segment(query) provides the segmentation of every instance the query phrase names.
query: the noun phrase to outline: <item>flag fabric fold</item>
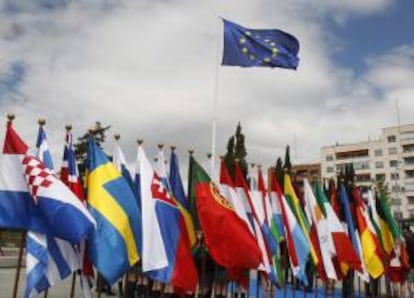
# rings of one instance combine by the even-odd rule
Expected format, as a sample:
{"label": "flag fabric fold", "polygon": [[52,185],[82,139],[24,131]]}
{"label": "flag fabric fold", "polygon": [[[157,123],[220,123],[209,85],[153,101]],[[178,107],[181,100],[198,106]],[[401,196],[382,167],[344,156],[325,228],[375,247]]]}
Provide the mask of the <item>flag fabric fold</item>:
{"label": "flag fabric fold", "polygon": [[[49,235],[37,233],[32,231],[28,231],[26,241],[27,245],[26,249],[27,253],[26,262],[26,274],[27,280],[26,282],[25,297],[30,297],[32,293],[38,294],[53,286],[56,282],[67,278],[71,273],[79,268],[79,255],[77,250],[71,243],[54,237]],[[52,158],[47,144],[46,135],[43,125],[40,125],[36,145],[38,149],[37,156],[39,159],[51,173],[54,173]]]}
{"label": "flag fabric fold", "polygon": [[293,212],[288,204],[278,183],[274,175],[272,184],[274,188],[273,190],[277,195],[282,213],[282,218],[284,223],[287,248],[289,253],[290,263],[293,275],[306,285],[308,284],[308,281],[306,273],[306,264],[309,258],[310,252],[309,243]]}
{"label": "flag fabric fold", "polygon": [[[75,196],[64,184],[45,168],[44,164],[36,158],[29,152],[29,148],[15,131],[10,120],[7,128],[3,151],[0,157],[0,226],[6,228],[30,230],[60,238],[78,244],[95,226],[95,222],[86,208],[78,202]],[[69,224],[72,220],[75,224]]]}
{"label": "flag fabric fold", "polygon": [[88,255],[91,261],[100,273],[108,283],[113,284],[133,265],[139,260],[137,240],[139,239],[139,213],[135,198],[127,182],[115,167],[109,160],[101,148],[100,148],[91,137],[88,144],[88,166],[87,183],[88,189],[87,198],[89,209],[98,224],[98,228],[91,234],[88,240]]}
{"label": "flag fabric fold", "polygon": [[[181,290],[195,292],[197,283],[197,273],[194,261],[192,257],[190,248],[191,244],[187,232],[184,218],[174,196],[173,196],[167,175],[167,171],[165,165],[165,157],[162,149],[160,149],[157,156],[156,169],[153,173],[153,178],[151,186],[152,199],[155,201],[155,209],[160,229],[163,247],[166,253],[168,264],[166,267],[146,272],[146,274],[155,280],[170,284]],[[142,184],[141,190],[143,190],[145,184]],[[145,175],[142,171],[140,175]],[[143,209],[144,213],[147,210]]]}
{"label": "flag fabric fold", "polygon": [[[73,142],[73,137],[70,129],[67,129],[63,153],[63,157],[60,174],[60,178],[65,185],[72,191],[85,207],[87,207],[87,203],[85,197],[82,183],[77,164]],[[95,284],[94,271],[92,265],[88,257],[86,245],[87,240],[83,240],[79,246],[79,259],[81,272],[79,276],[82,292],[84,297],[87,298],[91,297],[91,287]]]}
{"label": "flag fabric fold", "polygon": [[190,242],[191,246],[194,246],[196,242],[195,234],[194,225],[189,209],[189,204],[187,199],[185,195],[180,173],[179,167],[179,163],[178,158],[174,150],[171,150],[170,162],[169,183],[171,188],[171,192],[175,199],[178,207],[185,222],[187,236]]}
{"label": "flag fabric fold", "polygon": [[370,221],[368,213],[364,204],[360,196],[359,189],[355,187],[353,194],[354,198],[356,201],[356,206],[355,210],[361,242],[363,256],[366,266],[368,273],[375,279],[379,277],[383,274],[384,270],[384,266],[381,259],[381,251],[380,245]]}
{"label": "flag fabric fold", "polygon": [[218,189],[204,170],[192,156],[190,156],[190,188],[189,193],[195,193],[194,201],[203,232],[206,245],[214,261],[226,268],[237,268],[254,269],[258,267],[262,259],[261,252],[254,238],[245,222],[239,218],[227,198],[224,198]]}
{"label": "flag fabric fold", "polygon": [[222,65],[248,67],[269,67],[271,68],[278,67],[290,69],[295,69],[298,67],[299,59],[297,55],[299,50],[299,41],[293,36],[280,30],[274,29],[248,29],[227,20],[223,19],[224,25],[224,45]]}
{"label": "flag fabric fold", "polygon": [[303,182],[304,186],[304,190],[305,210],[309,213],[308,218],[312,219],[311,220],[311,224],[315,227],[310,227],[315,229],[317,237],[320,250],[320,256],[319,258],[324,270],[325,277],[334,280],[338,280],[334,264],[332,259],[336,256],[336,251],[333,242],[332,235],[329,230],[329,223],[325,217],[320,207],[309,183],[306,177]]}
{"label": "flag fabric fold", "polygon": [[361,271],[361,261],[350,239],[346,230],[340,221],[337,215],[332,206],[327,199],[321,184],[317,181],[315,184],[315,194],[321,207],[323,213],[325,214],[328,225],[328,228],[332,236],[332,239],[334,246],[335,253],[338,261],[354,269],[354,270]]}
{"label": "flag fabric fold", "polygon": [[[258,209],[258,205],[262,203],[258,197],[254,203],[246,180],[240,167],[239,163],[235,163],[235,184],[236,190],[239,196],[242,200],[247,208],[248,215],[252,224],[254,231],[256,240],[261,251],[262,261],[260,265],[257,269],[268,274],[270,274],[272,270],[271,263],[271,254],[265,238],[259,218],[258,214],[259,210]],[[250,182],[252,184],[256,183],[257,188],[257,178],[256,178]]]}

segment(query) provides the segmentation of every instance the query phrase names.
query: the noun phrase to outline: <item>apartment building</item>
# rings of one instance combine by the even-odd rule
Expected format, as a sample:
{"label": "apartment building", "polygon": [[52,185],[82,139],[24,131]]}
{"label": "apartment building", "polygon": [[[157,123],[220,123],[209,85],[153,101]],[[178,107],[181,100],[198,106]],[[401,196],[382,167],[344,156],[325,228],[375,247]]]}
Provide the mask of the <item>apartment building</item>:
{"label": "apartment building", "polygon": [[292,178],[295,183],[296,186],[300,196],[303,196],[304,189],[303,188],[303,181],[305,178],[311,183],[312,183],[314,178],[321,179],[321,167],[320,163],[310,163],[306,164],[300,164],[292,165]]}
{"label": "apartment building", "polygon": [[328,179],[333,178],[344,169],[346,165],[353,164],[355,172],[355,180],[358,185],[369,186],[375,181],[383,180],[388,187],[392,198],[391,204],[394,214],[398,218],[414,218],[414,124],[409,124],[396,127],[390,127],[382,129],[382,134],[378,139],[355,143],[345,144],[338,144],[331,146],[326,146],[321,148],[321,176]]}

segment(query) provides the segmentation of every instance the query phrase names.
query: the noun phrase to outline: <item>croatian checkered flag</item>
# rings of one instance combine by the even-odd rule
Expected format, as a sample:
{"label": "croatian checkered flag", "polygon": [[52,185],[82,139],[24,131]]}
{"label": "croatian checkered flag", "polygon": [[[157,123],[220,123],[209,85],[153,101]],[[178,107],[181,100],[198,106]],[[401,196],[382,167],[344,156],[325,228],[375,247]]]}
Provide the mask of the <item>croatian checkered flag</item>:
{"label": "croatian checkered flag", "polygon": [[25,178],[31,195],[49,227],[51,231],[52,235],[74,243],[80,243],[96,225],[95,221],[86,208],[66,185],[47,169],[41,161],[33,156],[26,154],[22,160],[22,164]]}
{"label": "croatian checkered flag", "polygon": [[[70,242],[45,234],[29,231],[27,235],[26,280],[26,284],[25,297],[29,297],[33,294],[38,294],[45,291],[57,282],[70,276],[72,272],[80,268],[79,255],[77,248]],[[36,144],[38,160],[27,154],[23,156],[22,163],[24,166],[24,177],[27,182],[30,194],[38,204],[38,194],[42,188],[48,188],[53,182],[54,169],[50,151],[46,139],[46,133],[43,126],[44,123],[39,123],[40,125]]]}
{"label": "croatian checkered flag", "polygon": [[9,123],[7,129],[4,147],[10,152],[19,157],[22,167],[23,168],[11,170],[20,172],[24,177],[31,195],[35,203],[35,210],[40,214],[31,220],[36,220],[41,221],[42,229],[46,234],[66,240],[72,243],[80,243],[96,226],[96,222],[87,209],[78,199],[69,188],[45,167],[44,163],[30,153],[27,146],[15,131],[11,123]]}

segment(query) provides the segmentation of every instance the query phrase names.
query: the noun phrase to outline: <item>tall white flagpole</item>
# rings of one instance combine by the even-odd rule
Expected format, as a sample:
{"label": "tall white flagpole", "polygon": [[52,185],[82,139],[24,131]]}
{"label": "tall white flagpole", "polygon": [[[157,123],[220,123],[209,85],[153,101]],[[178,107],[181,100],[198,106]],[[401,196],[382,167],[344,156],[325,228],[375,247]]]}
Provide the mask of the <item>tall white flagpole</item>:
{"label": "tall white flagpole", "polygon": [[221,24],[221,18],[219,18],[218,29],[218,33],[216,37],[216,51],[215,80],[214,87],[213,108],[212,131],[212,139],[211,162],[211,178],[215,177],[215,172],[216,142],[217,127],[218,113],[218,102],[219,80],[219,74],[220,64],[219,60],[220,54],[220,39],[219,39],[222,27]]}

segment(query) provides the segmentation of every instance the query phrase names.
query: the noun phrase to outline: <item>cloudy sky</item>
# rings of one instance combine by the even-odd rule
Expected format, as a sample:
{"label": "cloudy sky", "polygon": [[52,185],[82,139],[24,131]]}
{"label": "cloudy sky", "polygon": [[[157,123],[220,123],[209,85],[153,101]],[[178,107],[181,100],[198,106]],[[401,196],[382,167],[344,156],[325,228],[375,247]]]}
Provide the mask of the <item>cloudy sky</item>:
{"label": "cloudy sky", "polygon": [[[214,92],[217,86],[218,103],[217,152],[223,154],[227,140],[240,120],[246,137],[249,160],[271,166],[287,144],[292,144],[292,157],[295,163],[318,161],[321,146],[358,141],[379,136],[382,127],[397,125],[396,98],[399,102],[401,123],[414,123],[414,39],[412,34],[414,2],[410,0],[350,0],[346,1],[268,0],[201,1],[181,0],[0,0],[0,108],[2,116],[13,111],[17,116],[15,127],[31,145],[35,142],[38,117],[46,117],[50,144],[58,163],[61,153],[65,123],[73,123],[75,135],[82,133],[97,120],[112,125],[111,133],[121,132],[121,144],[129,160],[134,160],[137,136],[144,138],[147,150],[152,154],[157,143],[175,144],[181,159],[186,158],[186,149],[192,145],[201,159],[210,151]],[[220,67],[222,44],[222,26],[219,15],[249,28],[279,28],[296,36],[300,42],[300,65],[297,71],[278,69]],[[111,141],[105,145],[110,150]]]}

